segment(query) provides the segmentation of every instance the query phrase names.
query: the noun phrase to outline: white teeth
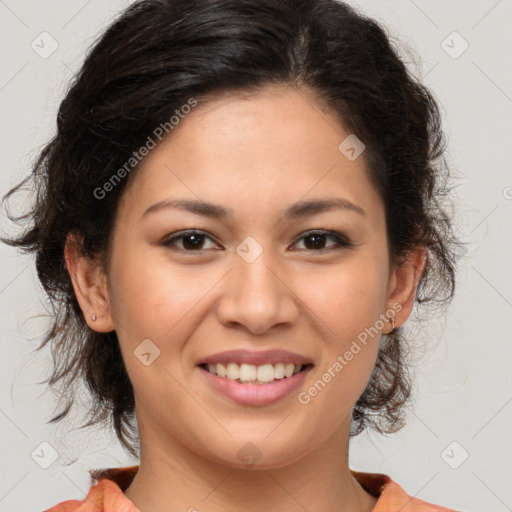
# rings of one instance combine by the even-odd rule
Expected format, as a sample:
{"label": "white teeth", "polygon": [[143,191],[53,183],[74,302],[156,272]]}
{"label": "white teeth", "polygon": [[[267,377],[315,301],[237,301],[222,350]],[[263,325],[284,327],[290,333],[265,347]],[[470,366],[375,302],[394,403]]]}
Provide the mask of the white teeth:
{"label": "white teeth", "polygon": [[234,380],[238,379],[240,376],[240,368],[238,364],[234,363],[228,363],[227,366],[227,378]]}
{"label": "white teeth", "polygon": [[239,377],[242,382],[253,381],[251,380],[256,380],[257,376],[257,368],[253,365],[245,364],[241,364],[240,367],[240,372]]}
{"label": "white teeth", "polygon": [[257,369],[257,380],[261,382],[271,382],[274,380],[274,376],[275,374],[273,365],[269,364],[264,364],[266,365],[258,366]]}
{"label": "white teeth", "polygon": [[304,367],[301,365],[296,365],[292,363],[286,363],[266,364],[258,366],[243,363],[240,365],[234,362],[230,362],[226,364],[208,364],[207,367],[209,372],[216,375],[240,382],[247,383],[268,383],[285,378],[288,378],[298,373]]}
{"label": "white teeth", "polygon": [[227,375],[227,372],[226,367],[222,364],[213,365],[215,368],[216,366],[216,372],[219,376],[224,377],[228,376]]}
{"label": "white teeth", "polygon": [[288,363],[289,364],[285,364],[284,370],[285,374],[285,377],[290,377],[293,375],[295,367],[295,365]]}
{"label": "white teeth", "polygon": [[285,365],[282,363],[277,363],[274,367],[275,379],[282,379],[285,375]]}

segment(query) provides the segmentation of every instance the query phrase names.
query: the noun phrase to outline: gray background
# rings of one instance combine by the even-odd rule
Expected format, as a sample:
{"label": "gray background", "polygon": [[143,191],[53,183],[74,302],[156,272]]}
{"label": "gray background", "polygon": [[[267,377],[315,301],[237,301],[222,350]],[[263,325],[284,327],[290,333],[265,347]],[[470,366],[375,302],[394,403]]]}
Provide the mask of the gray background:
{"label": "gray background", "polygon": [[[470,245],[461,254],[458,291],[446,318],[436,318],[422,328],[412,319],[408,325],[418,349],[416,402],[408,417],[408,426],[394,436],[362,435],[352,441],[351,468],[388,474],[411,494],[427,501],[467,511],[512,511],[511,476],[511,447],[512,392],[510,367],[512,359],[511,328],[512,289],[510,217],[512,205],[511,144],[512,79],[510,69],[512,48],[511,24],[512,2],[508,0],[412,0],[360,1],[351,2],[386,24],[391,33],[419,53],[423,68],[414,70],[433,91],[442,108],[450,148],[448,156],[451,169],[458,178],[456,194],[458,237]],[[108,431],[73,430],[80,420],[79,416],[57,426],[46,425],[56,400],[39,382],[49,372],[49,352],[32,353],[47,320],[43,317],[46,300],[37,280],[33,261],[2,244],[0,248],[1,373],[0,418],[1,430],[0,511],[40,511],[68,498],[83,499],[90,486],[86,468],[129,465],[138,462],[126,455]],[[1,195],[27,174],[38,151],[54,132],[56,112],[72,74],[79,69],[85,50],[102,30],[129,1],[113,0],[68,1],[0,0],[1,40],[0,106],[2,118],[2,143]],[[55,52],[44,59],[31,47],[32,40],[39,44],[44,30],[59,44]],[[10,225],[2,214],[2,233],[9,231]],[[41,442],[49,443],[57,453],[57,460],[51,461],[52,449]]]}

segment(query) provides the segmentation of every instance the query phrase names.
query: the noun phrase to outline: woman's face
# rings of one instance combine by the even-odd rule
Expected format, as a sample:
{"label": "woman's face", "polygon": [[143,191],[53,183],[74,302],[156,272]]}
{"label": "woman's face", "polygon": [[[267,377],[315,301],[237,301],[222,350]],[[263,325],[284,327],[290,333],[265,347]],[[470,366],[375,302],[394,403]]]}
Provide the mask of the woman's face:
{"label": "woman's face", "polygon": [[[339,147],[349,135],[310,95],[287,86],[273,86],[249,97],[225,96],[191,109],[160,145],[152,149],[123,194],[117,214],[106,292],[108,311],[95,310],[99,320],[89,323],[92,329],[107,331],[115,329],[134,390],[141,443],[157,444],[161,449],[178,444],[208,459],[241,468],[251,457],[261,468],[282,466],[322,447],[346,442],[353,406],[366,387],[375,362],[381,333],[392,329],[383,316],[396,311],[397,325],[411,309],[402,307],[409,284],[389,266],[383,201],[369,180],[362,155],[354,159],[361,147],[351,138]],[[209,373],[201,364],[225,351],[245,351],[216,359],[224,363],[243,363],[243,378],[274,378],[273,384],[247,384]],[[293,377],[282,377],[283,366],[268,367],[264,365],[300,361],[309,365]],[[238,365],[230,365],[229,373],[234,379]],[[174,207],[161,203],[182,201]],[[310,233],[325,229],[332,234]],[[318,206],[328,200],[332,207]],[[267,354],[268,350],[289,352]]]}

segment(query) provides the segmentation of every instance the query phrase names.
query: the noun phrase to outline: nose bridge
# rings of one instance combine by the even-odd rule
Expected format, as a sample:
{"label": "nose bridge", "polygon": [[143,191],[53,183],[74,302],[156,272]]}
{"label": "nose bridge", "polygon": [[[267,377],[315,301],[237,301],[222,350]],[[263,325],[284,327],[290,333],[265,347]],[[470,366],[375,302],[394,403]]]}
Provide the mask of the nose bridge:
{"label": "nose bridge", "polygon": [[225,323],[235,323],[242,324],[253,333],[262,333],[269,329],[275,324],[292,322],[296,319],[297,311],[292,291],[284,283],[279,270],[280,266],[271,250],[265,250],[256,246],[253,241],[248,240],[245,247],[243,241],[238,248],[234,261],[234,268],[229,274],[218,311],[220,320]]}
{"label": "nose bridge", "polygon": [[269,251],[265,251],[253,261],[249,262],[240,257],[236,260],[234,271],[234,282],[235,294],[251,301],[260,299],[265,299],[267,304],[276,300],[279,293],[278,287],[276,282],[278,271],[275,270],[271,271],[272,267],[276,265]]}

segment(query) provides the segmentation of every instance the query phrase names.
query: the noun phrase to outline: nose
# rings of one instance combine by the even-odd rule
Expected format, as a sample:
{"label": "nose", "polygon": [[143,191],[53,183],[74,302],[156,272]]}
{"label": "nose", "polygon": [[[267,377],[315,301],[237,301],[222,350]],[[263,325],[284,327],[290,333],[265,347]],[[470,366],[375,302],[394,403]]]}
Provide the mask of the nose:
{"label": "nose", "polygon": [[298,298],[294,292],[289,272],[284,272],[283,267],[266,257],[266,250],[251,264],[239,257],[235,258],[234,268],[229,272],[224,281],[224,289],[217,310],[218,320],[227,327],[242,326],[251,333],[257,335],[263,334],[276,325],[285,324],[293,324],[299,316]]}

